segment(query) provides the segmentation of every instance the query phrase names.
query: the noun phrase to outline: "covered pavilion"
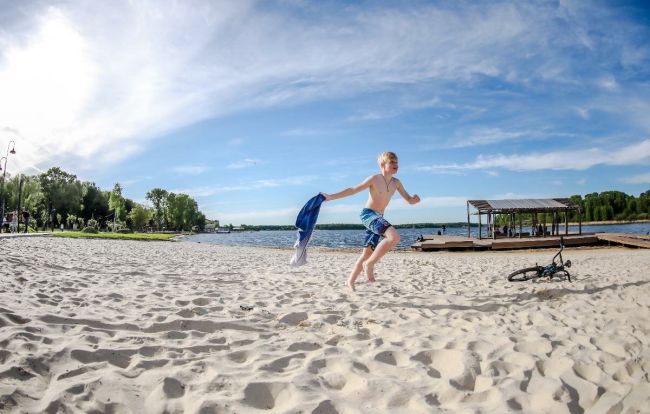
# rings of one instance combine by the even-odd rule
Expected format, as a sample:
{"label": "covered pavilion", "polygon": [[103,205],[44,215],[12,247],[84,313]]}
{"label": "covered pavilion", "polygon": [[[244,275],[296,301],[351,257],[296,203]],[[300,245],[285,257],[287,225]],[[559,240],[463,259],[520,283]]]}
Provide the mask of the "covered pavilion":
{"label": "covered pavilion", "polygon": [[[580,206],[574,204],[567,198],[553,198],[551,199],[516,199],[494,200],[467,200],[467,209],[468,237],[471,237],[470,228],[471,224],[470,215],[477,215],[479,227],[478,238],[482,239],[482,216],[486,215],[487,237],[494,239],[504,237],[523,237],[536,236],[543,237],[560,235],[560,220],[564,217],[564,234],[568,236],[568,222],[569,212],[578,211],[579,229],[579,234],[582,234],[582,214]],[[500,215],[507,215],[508,219],[507,224],[502,230],[496,227],[496,218]],[[523,232],[523,215],[531,215],[531,232]],[[551,231],[547,231],[546,220],[546,214],[551,214]],[[538,213],[545,213],[542,222],[538,222]],[[470,214],[470,205],[477,211]],[[519,231],[515,231],[518,223]]]}

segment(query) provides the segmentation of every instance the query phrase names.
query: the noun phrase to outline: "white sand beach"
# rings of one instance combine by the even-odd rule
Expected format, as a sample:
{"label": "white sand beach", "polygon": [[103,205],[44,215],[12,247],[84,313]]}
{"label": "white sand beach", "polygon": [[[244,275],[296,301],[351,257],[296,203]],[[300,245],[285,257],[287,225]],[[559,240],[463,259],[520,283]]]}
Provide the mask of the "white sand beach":
{"label": "white sand beach", "polygon": [[42,237],[0,239],[0,412],[99,413],[426,413],[444,412],[601,413],[650,413],[650,251],[626,249],[568,249],[564,258],[572,260],[574,281],[508,283],[505,275],[520,267],[549,262],[555,251],[458,253],[391,252],[376,268],[377,283],[367,284],[360,277],[355,294],[344,287],[348,272],[359,253],[310,249],[307,266],[289,268],[290,250],[220,246],[190,243],[83,240]]}

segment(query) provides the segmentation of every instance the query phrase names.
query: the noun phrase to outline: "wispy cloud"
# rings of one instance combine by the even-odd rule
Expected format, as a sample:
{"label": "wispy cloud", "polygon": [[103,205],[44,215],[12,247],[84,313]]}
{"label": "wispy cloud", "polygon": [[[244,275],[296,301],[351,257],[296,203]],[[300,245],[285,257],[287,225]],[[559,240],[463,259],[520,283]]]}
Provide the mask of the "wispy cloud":
{"label": "wispy cloud", "polygon": [[203,165],[186,165],[182,166],[178,166],[171,169],[178,174],[187,175],[199,175],[211,170],[211,167]]}
{"label": "wispy cloud", "polygon": [[479,155],[474,162],[458,164],[459,163],[433,165],[429,166],[419,167],[418,170],[436,173],[447,173],[451,171],[462,171],[482,169],[503,169],[515,171],[560,170],[585,170],[598,165],[636,165],[646,163],[650,158],[650,139],[615,150],[607,150],[599,148],[592,148],[581,150],[542,152],[523,154],[504,155],[500,154],[492,155]]}
{"label": "wispy cloud", "polygon": [[458,148],[469,147],[479,145],[488,145],[506,141],[517,140],[539,136],[539,131],[505,131],[499,128],[482,128],[471,132],[466,136],[461,136],[449,142],[447,146],[451,148]]}
{"label": "wispy cloud", "polygon": [[636,175],[622,179],[622,181],[627,183],[634,184],[650,184],[650,172],[648,173],[647,173]]}
{"label": "wispy cloud", "polygon": [[247,141],[242,138],[235,138],[228,140],[226,144],[229,146],[234,147],[236,147],[244,145],[246,142]]}
{"label": "wispy cloud", "polygon": [[266,188],[272,188],[288,186],[300,186],[316,179],[318,177],[312,176],[301,176],[297,177],[291,177],[275,179],[256,180],[238,185],[217,186],[208,186],[185,188],[179,188],[171,190],[173,192],[187,194],[194,197],[206,197],[222,193],[242,191],[248,191]]}
{"label": "wispy cloud", "polygon": [[449,196],[429,196],[427,197],[422,197],[421,202],[414,205],[409,204],[401,198],[393,202],[390,207],[391,210],[414,209],[424,209],[450,207],[458,207],[465,206],[468,199],[467,197]]}
{"label": "wispy cloud", "polygon": [[249,158],[247,158],[230,164],[225,168],[232,169],[241,169],[254,166],[262,162],[261,161],[261,160]]}
{"label": "wispy cloud", "polygon": [[295,128],[283,132],[281,135],[291,137],[309,137],[329,135],[337,135],[341,134],[341,130],[327,129],[303,128]]}
{"label": "wispy cloud", "polygon": [[208,212],[211,216],[220,217],[220,224],[230,223],[237,224],[260,223],[260,220],[267,220],[279,223],[290,223],[295,220],[295,218],[299,211],[297,208],[283,208],[277,209],[257,210],[237,213],[233,212],[216,211]]}

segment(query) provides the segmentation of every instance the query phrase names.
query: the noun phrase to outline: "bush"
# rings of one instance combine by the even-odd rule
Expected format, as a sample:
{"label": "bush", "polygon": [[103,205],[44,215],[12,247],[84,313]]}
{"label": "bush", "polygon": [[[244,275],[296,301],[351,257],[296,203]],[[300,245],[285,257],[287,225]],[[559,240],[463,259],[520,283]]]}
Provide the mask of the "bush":
{"label": "bush", "polygon": [[130,229],[126,228],[121,228],[123,229],[119,229],[114,233],[125,234],[129,234],[134,232]]}
{"label": "bush", "polygon": [[89,227],[91,227],[97,229],[99,224],[98,221],[92,218],[87,221],[87,226],[84,230]]}
{"label": "bush", "polygon": [[94,227],[86,227],[81,231],[84,233],[90,233],[97,234],[98,232],[98,230]]}

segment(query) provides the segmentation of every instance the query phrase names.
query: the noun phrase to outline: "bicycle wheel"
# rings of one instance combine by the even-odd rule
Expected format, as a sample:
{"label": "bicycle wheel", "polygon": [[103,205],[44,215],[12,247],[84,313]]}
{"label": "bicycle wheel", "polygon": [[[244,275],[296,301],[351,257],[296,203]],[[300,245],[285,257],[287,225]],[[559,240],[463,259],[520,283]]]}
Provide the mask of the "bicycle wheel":
{"label": "bicycle wheel", "polygon": [[543,269],[541,266],[534,266],[536,267],[531,267],[518,270],[512,273],[508,277],[508,281],[512,282],[521,281],[526,281],[535,278],[540,277],[542,273]]}

